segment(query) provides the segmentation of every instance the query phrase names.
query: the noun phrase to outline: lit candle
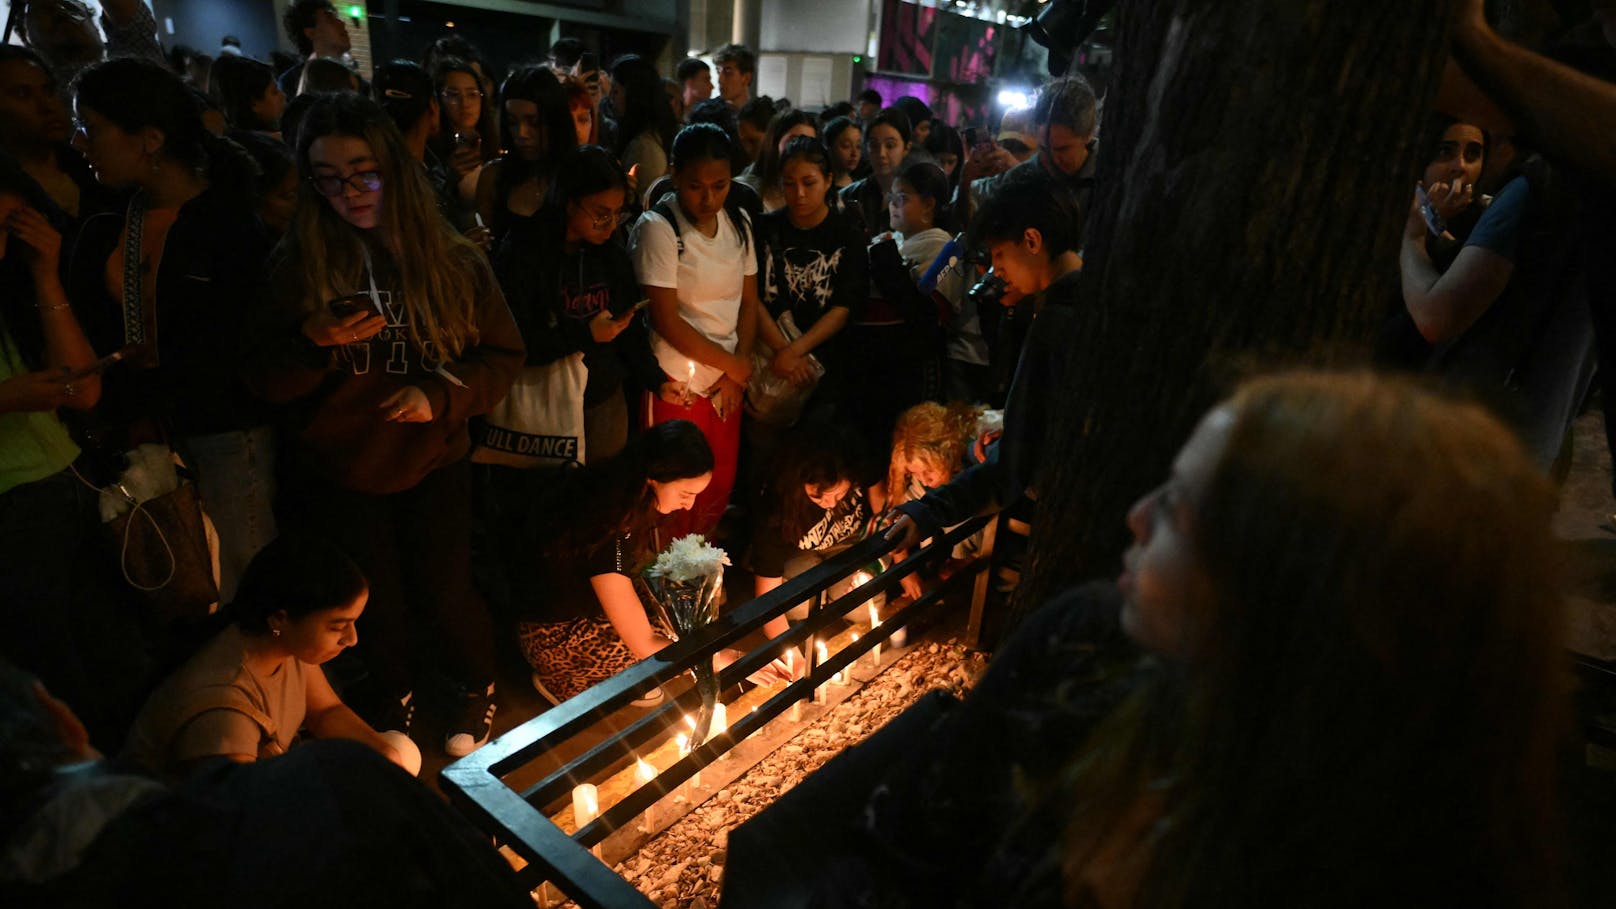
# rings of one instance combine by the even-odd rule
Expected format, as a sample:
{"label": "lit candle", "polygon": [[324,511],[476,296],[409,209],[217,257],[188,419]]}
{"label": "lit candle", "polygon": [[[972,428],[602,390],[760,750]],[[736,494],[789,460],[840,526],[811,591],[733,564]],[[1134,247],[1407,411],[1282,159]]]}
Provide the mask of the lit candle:
{"label": "lit candle", "polygon": [[[880,624],[879,614],[875,604],[868,604],[868,609],[872,634]],[[880,667],[880,643],[878,640],[873,646],[871,651],[872,657],[872,666]]]}
{"label": "lit candle", "polygon": [[681,732],[676,734],[675,740],[679,753],[681,757],[689,754],[691,749],[689,738],[686,734]]}
{"label": "lit candle", "polygon": [[[725,704],[717,703],[714,707],[714,711],[708,739],[727,731],[727,709]],[[720,755],[718,759],[722,760],[728,756],[727,752]]]}
{"label": "lit candle", "polygon": [[[828,651],[825,643],[816,639],[814,643],[816,653],[819,666],[823,666],[828,658]],[[814,697],[817,703],[824,703],[826,694],[824,685],[820,685],[815,688],[814,693]]]}
{"label": "lit candle", "polygon": [[575,829],[581,829],[599,815],[598,794],[596,786],[590,783],[582,783],[573,788],[572,793]]}
{"label": "lit candle", "polygon": [[[635,778],[638,785],[642,787],[653,781],[656,776],[656,768],[636,755],[635,766]],[[647,806],[640,819],[640,831],[648,835],[654,831],[654,821],[653,814],[655,807],[655,802]]]}
{"label": "lit candle", "polygon": [[686,388],[687,394],[692,395],[695,393],[694,384],[696,369],[696,365],[692,359],[687,362],[687,375]]}

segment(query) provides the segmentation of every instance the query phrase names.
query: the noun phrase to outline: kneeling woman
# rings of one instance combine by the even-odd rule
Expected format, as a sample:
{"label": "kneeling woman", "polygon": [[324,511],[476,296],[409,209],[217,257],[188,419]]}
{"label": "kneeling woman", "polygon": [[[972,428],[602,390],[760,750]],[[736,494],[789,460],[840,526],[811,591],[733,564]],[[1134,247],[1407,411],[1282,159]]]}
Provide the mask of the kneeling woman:
{"label": "kneeling woman", "polygon": [[420,754],[408,737],[398,732],[377,733],[339,699],[320,666],[357,642],[356,626],[369,598],[366,579],[354,563],[331,545],[305,537],[281,536],[261,550],[247,567],[229,610],[233,621],[155,691],[142,710],[130,734],[126,752],[137,764],[163,777],[178,778],[212,757],[245,763],[285,753],[303,728],[313,738],[346,738],[364,743],[413,774],[420,769]]}
{"label": "kneeling woman", "polygon": [[536,521],[523,536],[525,553],[543,553],[514,562],[520,590],[535,594],[516,598],[540,606],[517,621],[517,629],[523,652],[533,669],[533,683],[538,692],[557,704],[666,647],[670,638],[652,625],[635,584],[641,571],[667,542],[658,538],[657,523],[662,516],[689,509],[712,479],[714,456],[701,430],[690,421],[676,420],[653,425],[612,460],[578,471],[549,508],[535,508]]}

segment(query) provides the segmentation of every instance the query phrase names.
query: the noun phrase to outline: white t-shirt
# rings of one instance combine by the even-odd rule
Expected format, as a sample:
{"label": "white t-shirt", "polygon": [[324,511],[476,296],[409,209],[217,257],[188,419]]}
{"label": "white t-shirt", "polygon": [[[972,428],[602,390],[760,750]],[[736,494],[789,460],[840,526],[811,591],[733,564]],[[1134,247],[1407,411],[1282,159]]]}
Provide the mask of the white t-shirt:
{"label": "white t-shirt", "polygon": [[[677,237],[668,222],[655,211],[646,211],[634,225],[628,246],[641,285],[676,289],[680,316],[709,340],[733,354],[738,344],[738,323],[745,277],[756,275],[756,258],[750,242],[743,247],[740,236],[726,213],[719,214],[717,235],[709,238],[695,227],[675,201],[671,206],[680,227]],[[664,372],[678,382],[690,376],[690,363],[696,364],[691,388],[704,393],[719,381],[723,370],[689,358],[652,330],[650,336],[652,350]],[[680,239],[685,246],[682,256],[677,248]]]}

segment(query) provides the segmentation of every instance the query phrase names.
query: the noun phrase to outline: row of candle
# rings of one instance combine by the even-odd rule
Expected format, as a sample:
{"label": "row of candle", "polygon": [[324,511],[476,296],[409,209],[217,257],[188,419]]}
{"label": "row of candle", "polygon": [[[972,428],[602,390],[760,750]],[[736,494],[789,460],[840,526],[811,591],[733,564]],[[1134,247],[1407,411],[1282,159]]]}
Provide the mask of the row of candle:
{"label": "row of candle", "polygon": [[[581,829],[600,815],[598,788],[593,783],[580,783],[572,791],[574,829]],[[642,787],[655,779],[659,771],[652,765],[636,754],[634,776],[637,787]],[[725,732],[728,728],[726,704],[719,703],[714,705],[714,713],[708,737]],[[687,756],[694,746],[686,732],[678,732],[674,739],[679,757]],[[826,641],[815,639],[813,645],[818,664],[827,663],[829,656]],[[871,631],[881,625],[878,609],[871,603],[868,607]],[[829,683],[842,686],[849,682],[847,670],[835,672]],[[880,666],[880,645],[878,641],[871,649],[871,666]],[[787,671],[795,677],[794,650],[786,649]],[[793,702],[791,713],[793,722],[801,720],[801,701]],[[651,833],[650,810],[642,816],[642,831]],[[814,691],[814,701],[823,703],[825,699],[824,685],[820,685]],[[855,586],[868,582],[872,578],[862,571],[855,575]],[[898,629],[891,637],[895,646],[904,646],[898,636],[907,629]],[[690,783],[694,788],[701,785],[700,771],[692,775]],[[684,720],[693,733],[696,720],[686,713]],[[856,643],[860,635],[853,631],[850,642]]]}

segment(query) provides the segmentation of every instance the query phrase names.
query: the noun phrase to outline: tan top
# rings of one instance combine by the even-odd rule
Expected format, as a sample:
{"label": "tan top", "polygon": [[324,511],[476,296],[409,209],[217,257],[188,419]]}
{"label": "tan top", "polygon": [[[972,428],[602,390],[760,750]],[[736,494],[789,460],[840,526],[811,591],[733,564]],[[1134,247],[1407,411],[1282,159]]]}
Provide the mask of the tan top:
{"label": "tan top", "polygon": [[306,675],[320,669],[291,657],[266,678],[248,666],[245,640],[239,628],[232,624],[209,642],[149,697],[131,731],[125,753],[145,768],[163,776],[178,777],[188,763],[207,757],[236,754],[269,757],[286,752],[304,721],[307,706]]}

